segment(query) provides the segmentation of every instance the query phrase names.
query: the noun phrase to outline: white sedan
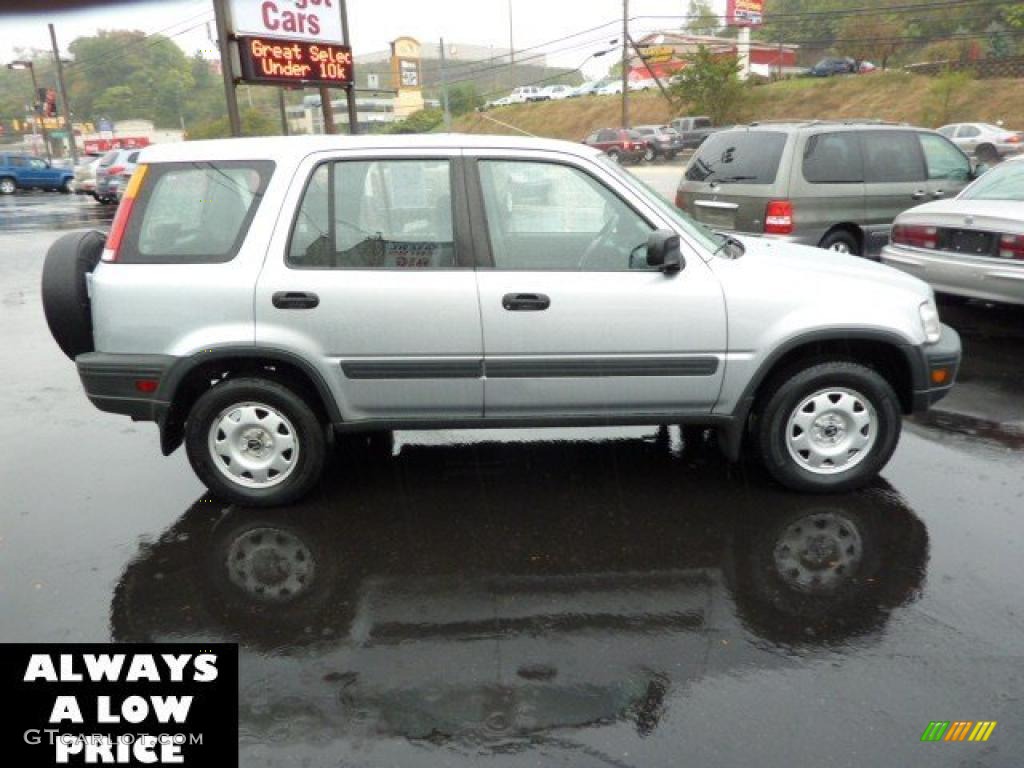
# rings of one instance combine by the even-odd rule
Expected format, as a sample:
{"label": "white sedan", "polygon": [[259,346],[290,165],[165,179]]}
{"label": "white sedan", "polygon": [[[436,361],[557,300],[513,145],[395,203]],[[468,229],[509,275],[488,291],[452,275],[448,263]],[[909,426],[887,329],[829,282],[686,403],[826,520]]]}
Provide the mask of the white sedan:
{"label": "white sedan", "polygon": [[1006,162],[987,172],[960,193],[956,198],[928,203],[911,209],[898,216],[893,225],[890,244],[883,249],[881,258],[884,263],[914,275],[930,283],[937,292],[998,302],[1024,304],[1024,156]]}

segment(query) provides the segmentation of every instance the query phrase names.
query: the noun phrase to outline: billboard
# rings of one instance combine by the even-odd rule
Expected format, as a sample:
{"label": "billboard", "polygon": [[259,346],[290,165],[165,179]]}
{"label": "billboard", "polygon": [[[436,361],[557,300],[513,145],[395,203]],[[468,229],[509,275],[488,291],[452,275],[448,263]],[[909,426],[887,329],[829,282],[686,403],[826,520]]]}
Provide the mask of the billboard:
{"label": "billboard", "polygon": [[237,35],[282,38],[294,40],[340,44],[344,43],[338,0],[228,0],[230,19],[230,30]]}
{"label": "billboard", "polygon": [[244,81],[258,83],[293,84],[311,84],[344,87],[352,84],[352,53],[348,45],[313,43],[297,40],[287,40],[240,36],[237,40],[242,77]]}
{"label": "billboard", "polygon": [[748,27],[761,26],[763,21],[764,0],[726,0],[726,26]]}

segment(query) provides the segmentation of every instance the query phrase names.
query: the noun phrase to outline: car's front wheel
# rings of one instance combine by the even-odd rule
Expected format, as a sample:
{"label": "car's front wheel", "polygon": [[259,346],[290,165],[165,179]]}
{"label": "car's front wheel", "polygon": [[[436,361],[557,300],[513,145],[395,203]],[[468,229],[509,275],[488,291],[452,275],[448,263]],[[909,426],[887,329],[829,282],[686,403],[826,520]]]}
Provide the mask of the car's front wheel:
{"label": "car's front wheel", "polygon": [[754,429],[761,457],[767,469],[774,478],[790,489],[812,492],[840,492],[860,487],[871,481],[888,461],[896,447],[902,427],[900,403],[890,384],[878,372],[861,364],[845,361],[829,361],[812,365],[777,379],[770,385],[755,416]]}
{"label": "car's front wheel", "polygon": [[198,399],[190,411],[186,426],[186,449],[194,471],[213,493],[224,500],[251,506],[272,506],[294,501],[310,490],[321,474],[326,452],[325,430],[309,405],[291,389],[277,382],[259,378],[240,378],[215,385]]}
{"label": "car's front wheel", "polygon": [[622,163],[622,156],[620,152],[616,149],[612,149],[607,152],[608,157],[613,161],[617,163]]}
{"label": "car's front wheel", "polygon": [[16,184],[13,178],[5,177],[0,179],[0,194],[5,195],[12,195],[16,190]]}

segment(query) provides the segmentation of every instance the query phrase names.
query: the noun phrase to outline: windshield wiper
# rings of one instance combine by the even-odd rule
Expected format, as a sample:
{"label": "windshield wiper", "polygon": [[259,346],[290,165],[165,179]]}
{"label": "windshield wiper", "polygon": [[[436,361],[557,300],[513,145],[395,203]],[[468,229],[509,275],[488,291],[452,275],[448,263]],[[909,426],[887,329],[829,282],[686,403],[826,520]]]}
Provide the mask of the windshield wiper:
{"label": "windshield wiper", "polygon": [[718,177],[713,181],[724,183],[729,183],[745,181],[755,181],[758,177],[750,175],[733,175],[735,176]]}

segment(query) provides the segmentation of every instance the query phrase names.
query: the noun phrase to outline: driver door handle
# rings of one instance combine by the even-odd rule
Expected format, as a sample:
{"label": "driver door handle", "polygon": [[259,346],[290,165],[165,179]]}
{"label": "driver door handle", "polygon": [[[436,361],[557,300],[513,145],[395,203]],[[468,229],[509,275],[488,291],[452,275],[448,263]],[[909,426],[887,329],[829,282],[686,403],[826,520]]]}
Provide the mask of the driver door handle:
{"label": "driver door handle", "polygon": [[301,291],[290,291],[286,292],[275,292],[272,297],[272,303],[274,307],[281,309],[311,309],[317,307],[319,303],[319,298],[316,293]]}
{"label": "driver door handle", "polygon": [[912,199],[922,199],[926,196],[926,192],[923,190],[917,190],[911,194]]}
{"label": "driver door handle", "polygon": [[550,299],[547,295],[536,293],[510,293],[504,295],[502,299],[502,305],[505,310],[512,311],[539,311],[546,310],[550,305]]}

